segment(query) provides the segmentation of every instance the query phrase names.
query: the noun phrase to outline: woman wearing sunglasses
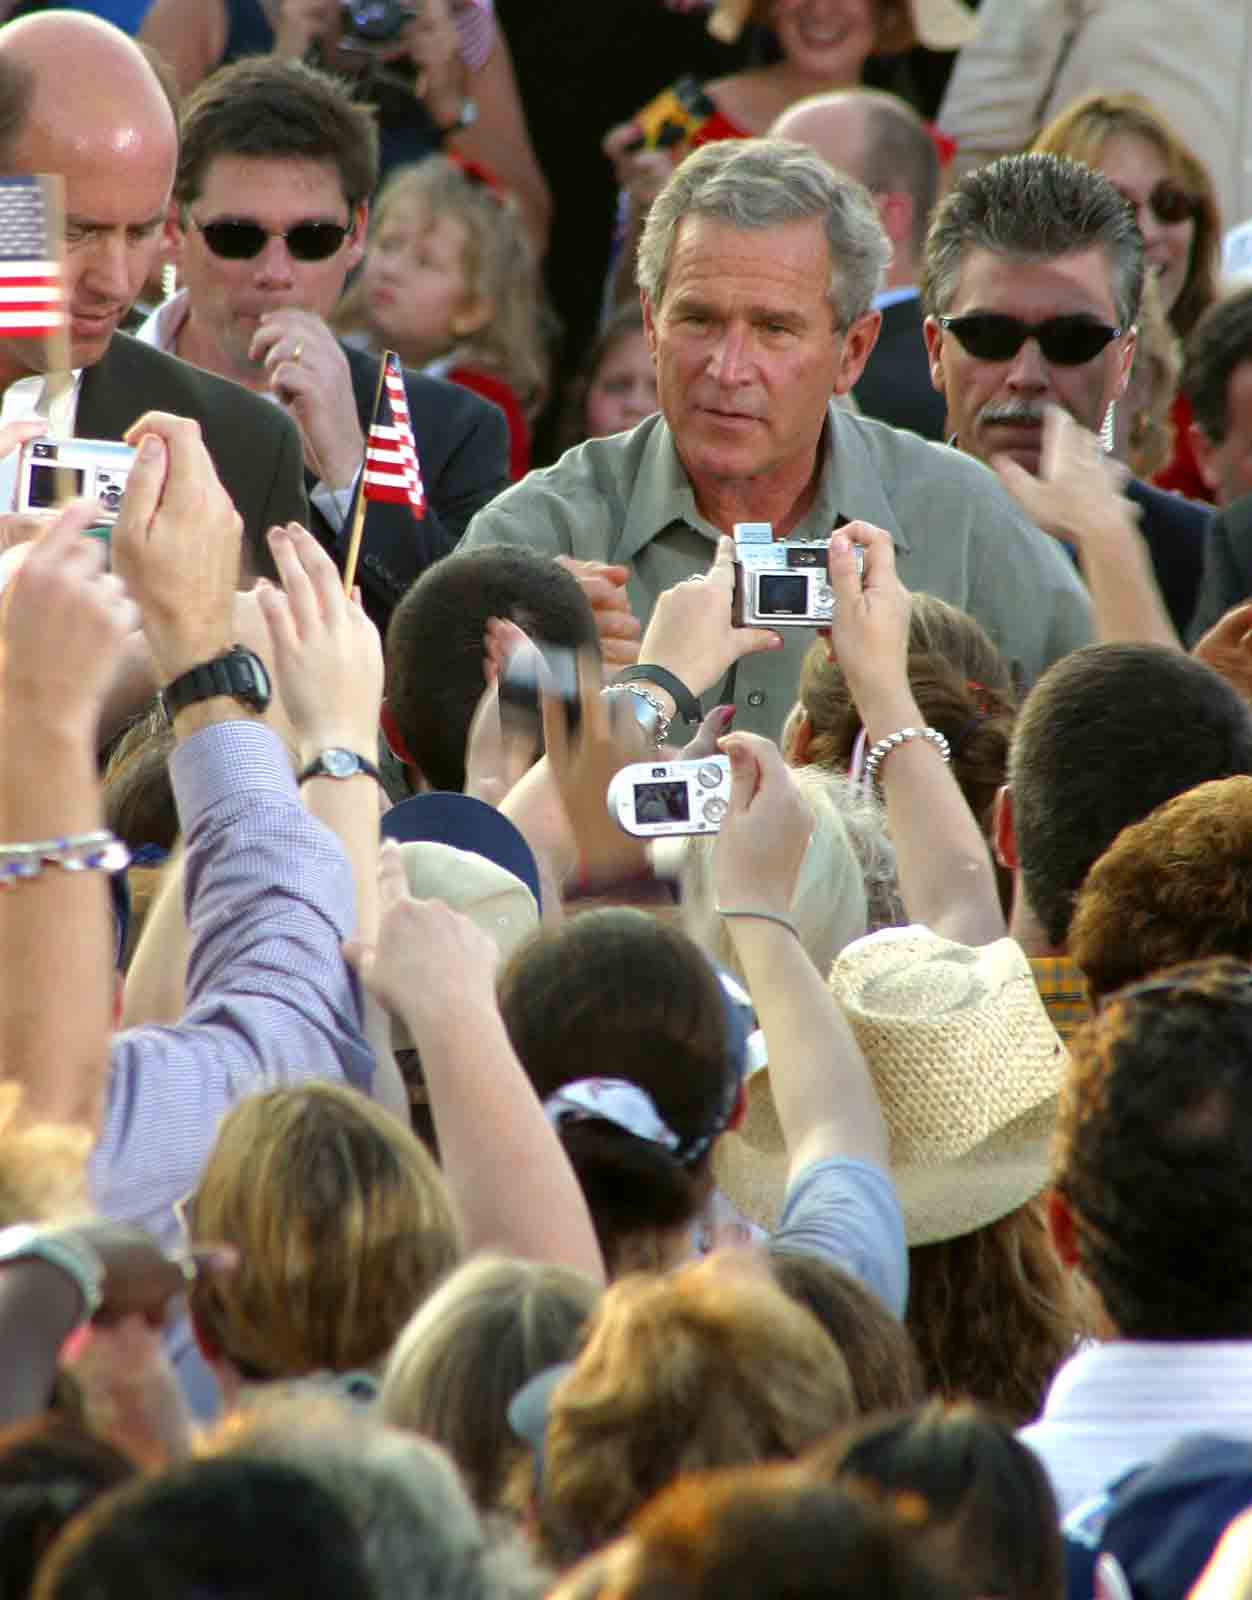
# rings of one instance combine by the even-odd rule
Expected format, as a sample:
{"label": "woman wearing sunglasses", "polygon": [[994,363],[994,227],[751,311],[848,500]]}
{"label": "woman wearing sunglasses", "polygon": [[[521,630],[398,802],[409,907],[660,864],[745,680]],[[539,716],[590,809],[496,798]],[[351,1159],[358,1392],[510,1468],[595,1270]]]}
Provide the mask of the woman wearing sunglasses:
{"label": "woman wearing sunglasses", "polygon": [[[1171,330],[1180,341],[1186,338],[1201,314],[1216,298],[1220,258],[1221,229],[1215,189],[1209,172],[1147,100],[1137,95],[1092,93],[1074,102],[1042,130],[1031,149],[1080,160],[1107,176],[1133,206]],[[1210,498],[1187,441],[1191,419],[1189,403],[1179,394],[1172,405],[1175,440],[1171,459],[1154,480],[1159,485],[1202,500]]]}

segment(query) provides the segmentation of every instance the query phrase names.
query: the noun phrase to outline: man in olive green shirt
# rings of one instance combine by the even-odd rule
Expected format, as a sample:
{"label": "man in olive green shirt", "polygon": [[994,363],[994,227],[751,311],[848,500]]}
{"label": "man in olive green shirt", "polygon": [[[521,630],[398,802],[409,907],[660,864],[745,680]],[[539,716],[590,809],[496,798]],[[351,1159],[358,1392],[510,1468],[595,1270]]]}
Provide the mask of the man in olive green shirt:
{"label": "man in olive green shirt", "polygon": [[[840,519],[869,521],[893,535],[901,577],[911,589],[935,593],[977,617],[1027,685],[1057,658],[1091,639],[1090,610],[1085,590],[1063,550],[1029,522],[987,469],[947,448],[846,412],[831,402],[854,385],[877,338],[880,314],[869,306],[890,250],[867,192],[799,145],[766,139],[709,144],[685,160],[653,205],[640,247],[638,269],[647,334],[657,368],[661,412],[626,434],[588,441],[501,495],[472,519],[462,549],[500,541],[629,567],[629,602],[644,623],[659,592],[710,565],[718,536],[742,521],[769,522],[777,538],[825,540]],[[776,736],[792,701],[811,630],[787,628],[787,648],[744,659],[737,667],[737,725]]]}

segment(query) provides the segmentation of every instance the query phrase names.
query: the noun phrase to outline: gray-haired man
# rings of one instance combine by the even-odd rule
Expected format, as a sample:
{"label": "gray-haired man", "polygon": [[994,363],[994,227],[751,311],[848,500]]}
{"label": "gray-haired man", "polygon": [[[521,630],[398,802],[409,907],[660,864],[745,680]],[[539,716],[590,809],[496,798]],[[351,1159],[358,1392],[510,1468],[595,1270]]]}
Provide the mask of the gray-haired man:
{"label": "gray-haired man", "polygon": [[[630,566],[630,601],[645,621],[659,592],[707,567],[717,536],[742,521],[769,522],[778,538],[824,540],[840,519],[865,519],[891,532],[905,583],[940,595],[979,618],[1027,682],[1090,635],[1089,607],[1083,588],[1061,550],[1031,524],[990,474],[953,451],[847,413],[834,403],[856,383],[877,338],[880,315],[870,308],[889,250],[870,195],[806,149],[782,140],[712,143],[686,158],[652,208],[641,243],[637,270],[647,334],[657,368],[661,412],[628,433],[587,442],[501,496],[474,518],[464,544],[507,542]],[[809,631],[789,628],[787,648],[743,660],[738,671],[739,725],[776,735],[792,700]]]}

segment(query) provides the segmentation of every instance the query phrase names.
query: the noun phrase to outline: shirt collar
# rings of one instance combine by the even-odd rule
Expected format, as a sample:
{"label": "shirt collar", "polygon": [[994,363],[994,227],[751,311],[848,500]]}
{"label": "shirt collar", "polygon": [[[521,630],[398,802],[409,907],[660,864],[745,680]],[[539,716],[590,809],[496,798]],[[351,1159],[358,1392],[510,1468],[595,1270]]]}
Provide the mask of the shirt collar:
{"label": "shirt collar", "polygon": [[873,296],[871,304],[873,309],[884,310],[894,305],[920,299],[920,290],[918,286],[909,285],[896,287],[880,291]]}
{"label": "shirt collar", "polygon": [[[788,535],[793,540],[825,540],[841,519],[867,521],[889,532],[898,550],[907,553],[911,548],[884,493],[880,470],[873,458],[865,430],[875,427],[831,402],[819,447],[824,458],[817,494],[807,515]],[[657,416],[640,423],[636,434],[644,437],[620,541],[613,559],[626,563],[674,522],[681,522],[703,534],[715,545],[720,532],[698,512],[692,487],[664,418]]]}
{"label": "shirt collar", "polygon": [[189,292],[184,287],[149,313],[134,335],[137,340],[168,353],[172,353],[179,333],[189,314]]}

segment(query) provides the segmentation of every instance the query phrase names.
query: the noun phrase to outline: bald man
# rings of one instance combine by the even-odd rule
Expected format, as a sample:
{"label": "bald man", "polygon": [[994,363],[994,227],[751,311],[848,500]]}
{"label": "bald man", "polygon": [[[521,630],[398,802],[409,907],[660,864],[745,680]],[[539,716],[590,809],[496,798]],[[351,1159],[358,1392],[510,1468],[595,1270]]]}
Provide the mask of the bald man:
{"label": "bald man", "polygon": [[920,259],[929,215],[939,192],[939,164],[934,141],[915,111],[895,96],[865,89],[812,96],[793,105],[776,120],[771,133],[809,146],[833,166],[862,182],[873,195],[882,225],[892,245],[892,256],[883,285],[872,303],[883,315],[878,341],[853,392],[858,408],[867,415],[938,441],[945,437],[945,404],[930,381],[918,284]]}
{"label": "bald man", "polygon": [[[177,131],[171,107],[153,71],[134,42],[114,26],[81,12],[50,11],[13,21],[0,29],[0,172],[57,174],[64,180],[66,288],[74,385],[66,414],[53,419],[81,437],[117,440],[144,411],[156,409],[197,419],[220,477],[245,521],[245,567],[267,569],[263,534],[271,524],[307,519],[299,434],[278,408],[236,386],[132,340],[117,330],[154,266],[162,242],[177,159]],[[36,338],[0,338],[0,422],[49,415],[45,344]],[[0,461],[0,512],[12,507],[17,463]]]}

